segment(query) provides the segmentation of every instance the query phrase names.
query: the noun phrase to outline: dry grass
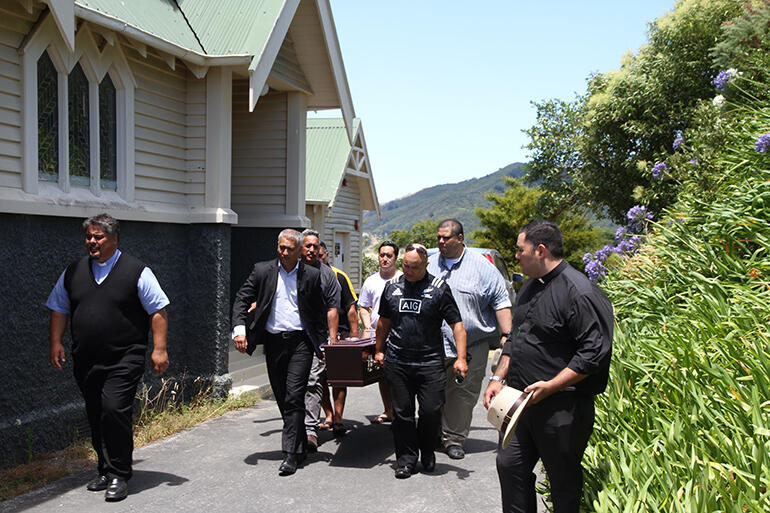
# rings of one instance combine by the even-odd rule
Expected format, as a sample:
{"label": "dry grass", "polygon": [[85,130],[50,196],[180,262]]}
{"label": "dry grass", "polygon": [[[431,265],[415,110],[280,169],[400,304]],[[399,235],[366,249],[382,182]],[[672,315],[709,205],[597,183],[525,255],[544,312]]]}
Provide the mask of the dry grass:
{"label": "dry grass", "polygon": [[[164,383],[161,391],[153,398],[139,396],[143,406],[135,421],[134,434],[134,443],[137,448],[184,430],[233,410],[252,406],[261,400],[259,394],[254,392],[223,400],[211,398],[205,390],[186,404],[178,404],[167,400],[175,398],[174,386]],[[91,447],[90,440],[80,439],[63,450],[34,456],[30,462],[0,471],[0,502],[38,488],[63,477],[94,466],[96,462],[96,455]]]}
{"label": "dry grass", "polygon": [[6,500],[13,497],[41,487],[50,482],[92,466],[96,464],[96,455],[91,447],[90,440],[82,439],[59,451],[34,456],[30,462],[0,471],[0,501]]}

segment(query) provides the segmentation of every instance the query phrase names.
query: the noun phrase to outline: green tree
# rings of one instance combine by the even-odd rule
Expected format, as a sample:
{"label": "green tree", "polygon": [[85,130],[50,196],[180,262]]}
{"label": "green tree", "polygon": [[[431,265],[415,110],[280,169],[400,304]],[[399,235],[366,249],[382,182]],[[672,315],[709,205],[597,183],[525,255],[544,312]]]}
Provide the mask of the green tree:
{"label": "green tree", "polygon": [[545,218],[558,224],[562,232],[565,248],[565,260],[578,269],[583,270],[584,264],[582,257],[587,252],[596,250],[606,242],[611,235],[608,230],[602,230],[593,226],[587,217],[570,211],[564,211],[552,216],[542,216],[537,208],[542,192],[537,188],[527,187],[515,178],[506,178],[507,189],[500,195],[491,193],[486,196],[493,205],[488,209],[476,208],[476,213],[484,228],[474,232],[475,246],[498,249],[510,268],[518,270],[518,263],[515,258],[517,237],[519,229],[532,220]]}
{"label": "green tree", "polygon": [[402,250],[410,243],[419,243],[429,248],[436,246],[436,237],[438,222],[432,219],[424,219],[416,223],[408,230],[393,230],[390,235],[390,239],[396,243]]}
{"label": "green tree", "polygon": [[[627,210],[646,196],[651,209],[656,213],[676,199],[676,181],[663,182],[652,175],[652,167],[675,153],[672,144],[678,134],[691,126],[700,101],[714,96],[716,92],[711,82],[719,70],[713,63],[709,51],[723,36],[721,26],[741,11],[740,3],[735,0],[683,0],[676,3],[675,9],[650,24],[647,43],[636,53],[625,56],[619,70],[595,75],[589,79],[587,94],[571,102],[547,101],[536,105],[538,112],[537,123],[528,132],[532,141],[528,146],[533,156],[527,181],[541,184],[546,193],[539,206],[550,214],[578,206],[605,213],[621,224]],[[646,188],[657,188],[656,194],[644,196]]]}

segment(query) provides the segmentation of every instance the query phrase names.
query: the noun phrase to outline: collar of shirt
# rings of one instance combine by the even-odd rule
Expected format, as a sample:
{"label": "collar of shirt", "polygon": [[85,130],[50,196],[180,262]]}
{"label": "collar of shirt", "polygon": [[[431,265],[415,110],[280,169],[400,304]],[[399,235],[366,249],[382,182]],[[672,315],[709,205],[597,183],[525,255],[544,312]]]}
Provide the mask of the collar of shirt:
{"label": "collar of shirt", "polygon": [[99,284],[102,282],[111,271],[121,254],[120,250],[116,249],[115,253],[108,259],[105,262],[101,263],[95,260],[91,260],[91,267],[95,281]]}
{"label": "collar of shirt", "polygon": [[283,273],[285,275],[289,275],[297,272],[299,265],[299,259],[297,262],[294,268],[290,271],[286,271],[279,259],[278,264],[279,272]]}
{"label": "collar of shirt", "polygon": [[[463,242],[463,250],[461,254],[451,268],[454,268],[459,265],[462,261],[467,250],[467,246]],[[446,263],[446,258],[440,254],[439,259],[439,264],[441,268],[449,270],[449,268]]]}
{"label": "collar of shirt", "polygon": [[555,268],[545,275],[537,279],[541,284],[546,285],[557,276],[566,268],[567,264],[566,260],[562,260]]}

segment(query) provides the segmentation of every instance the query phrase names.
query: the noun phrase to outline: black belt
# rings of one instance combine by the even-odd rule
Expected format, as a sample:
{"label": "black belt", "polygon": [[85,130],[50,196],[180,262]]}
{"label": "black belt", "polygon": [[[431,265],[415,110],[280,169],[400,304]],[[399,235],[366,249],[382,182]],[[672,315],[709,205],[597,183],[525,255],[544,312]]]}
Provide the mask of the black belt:
{"label": "black belt", "polygon": [[286,340],[296,338],[304,335],[304,330],[296,330],[294,331],[287,331],[275,333],[269,333],[270,336]]}

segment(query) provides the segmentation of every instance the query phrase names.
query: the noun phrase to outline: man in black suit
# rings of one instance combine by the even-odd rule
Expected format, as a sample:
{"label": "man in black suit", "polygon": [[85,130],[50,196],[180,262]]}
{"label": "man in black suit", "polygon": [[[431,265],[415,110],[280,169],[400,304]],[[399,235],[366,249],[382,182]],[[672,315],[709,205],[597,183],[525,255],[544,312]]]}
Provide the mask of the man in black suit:
{"label": "man in black suit", "polygon": [[[269,380],[283,419],[282,447],[285,457],[279,468],[280,475],[292,475],[306,456],[306,438],[304,432],[304,397],[314,352],[320,356],[320,345],[326,341],[326,310],[322,294],[319,270],[303,264],[299,259],[302,237],[296,230],[285,229],[278,235],[278,259],[256,263],[250,275],[236,294],[232,313],[233,339],[236,350],[252,354],[257,344],[264,344]],[[251,304],[255,304],[253,321],[246,323]]]}

